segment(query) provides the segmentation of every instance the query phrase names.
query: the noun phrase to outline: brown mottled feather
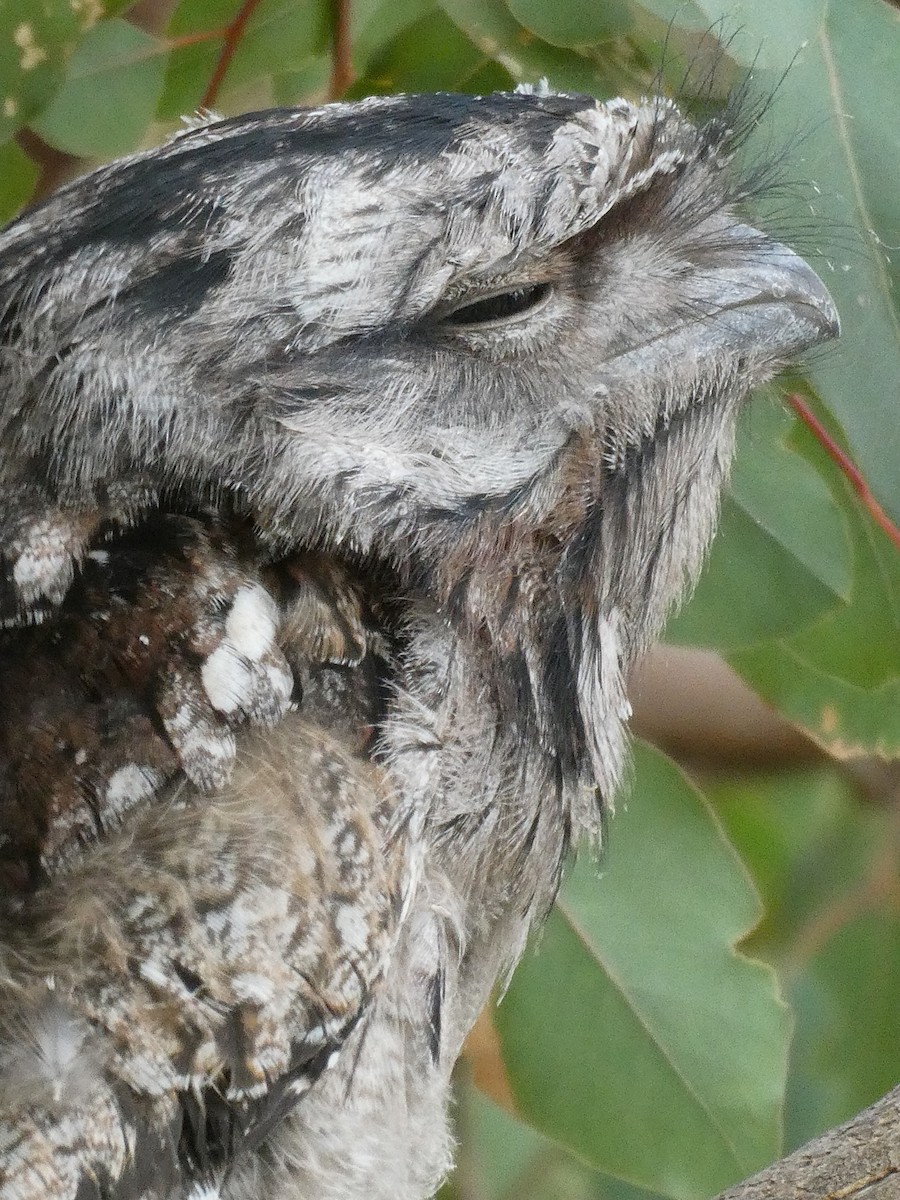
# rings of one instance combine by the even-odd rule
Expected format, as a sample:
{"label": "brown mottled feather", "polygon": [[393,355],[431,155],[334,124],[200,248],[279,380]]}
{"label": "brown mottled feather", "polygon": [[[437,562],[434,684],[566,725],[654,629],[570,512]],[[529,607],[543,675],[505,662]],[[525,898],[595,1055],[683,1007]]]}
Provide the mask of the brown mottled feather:
{"label": "brown mottled feather", "polygon": [[[23,1043],[17,1058],[0,1064],[0,1132],[5,1101],[29,1104],[0,1165],[0,1196],[28,1195],[30,1173],[43,1171],[48,1195],[68,1195],[67,1172],[97,1170],[120,1195],[149,1195],[134,1152],[152,1134],[170,1161],[158,1182],[194,1167],[199,1178],[222,1171],[241,1143],[251,1145],[311,1085],[354,1026],[390,952],[402,904],[406,867],[404,818],[379,769],[364,754],[375,712],[373,648],[379,640],[350,576],[333,562],[308,554],[274,564],[262,562],[243,523],[210,517],[161,516],[86,553],[82,570],[60,607],[38,625],[0,635],[0,671],[9,685],[0,704],[4,893],[0,901],[0,1044]],[[52,1120],[61,1095],[80,1095],[80,1114]],[[264,732],[234,736],[247,721],[263,726],[281,722],[278,742]],[[216,654],[224,658],[224,677],[208,673]],[[289,700],[293,673],[307,685]],[[223,695],[223,681],[240,685]]]}

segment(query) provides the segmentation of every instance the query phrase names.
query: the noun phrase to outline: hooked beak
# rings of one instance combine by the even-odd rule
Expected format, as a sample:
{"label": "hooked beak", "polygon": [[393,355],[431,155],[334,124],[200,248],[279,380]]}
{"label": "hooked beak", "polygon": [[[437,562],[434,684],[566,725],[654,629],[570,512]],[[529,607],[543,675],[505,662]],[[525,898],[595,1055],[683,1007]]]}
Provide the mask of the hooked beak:
{"label": "hooked beak", "polygon": [[840,319],[832,298],[821,279],[806,261],[788,247],[773,241],[749,226],[738,226],[733,229],[737,252],[734,262],[711,273],[710,280],[715,308],[715,323],[721,333],[726,332],[738,342],[760,345],[774,359],[790,359],[814,346],[839,336]]}

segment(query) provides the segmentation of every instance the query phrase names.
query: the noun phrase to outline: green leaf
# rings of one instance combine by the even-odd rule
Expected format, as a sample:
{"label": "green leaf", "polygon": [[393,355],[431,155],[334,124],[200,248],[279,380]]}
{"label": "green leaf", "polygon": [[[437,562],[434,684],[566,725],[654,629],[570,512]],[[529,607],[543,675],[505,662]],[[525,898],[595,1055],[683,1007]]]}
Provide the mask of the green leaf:
{"label": "green leaf", "polygon": [[150,35],[121,19],[111,19],[95,25],[78,46],[71,58],[64,83],[33,127],[50,144],[75,155],[110,157],[133,150],[152,120],[163,83],[165,64],[164,45]]}
{"label": "green leaf", "polygon": [[601,3],[596,0],[557,0],[551,5],[542,0],[507,0],[508,9],[521,25],[552,45],[563,47],[575,47],[592,44],[626,32],[632,24],[631,7],[626,0],[605,0]]}
{"label": "green leaf", "polygon": [[835,595],[806,570],[732,498],[726,497],[723,503],[718,535],[711,551],[706,569],[692,601],[667,626],[666,636],[668,641],[723,649],[760,642],[809,623],[833,606]]}
{"label": "green leaf", "polygon": [[18,128],[32,119],[49,101],[62,82],[66,59],[81,29],[79,14],[69,0],[49,0],[37,5],[33,0],[3,0],[0,8],[0,141],[4,141]]}
{"label": "green leaf", "polygon": [[721,526],[707,565],[689,605],[668,624],[667,640],[724,649],[748,645],[800,630],[848,599],[852,586],[852,557],[844,513],[815,468],[788,441],[796,423],[772,393],[756,398],[743,416],[730,494],[723,503]]}
{"label": "green leaf", "polygon": [[232,61],[226,78],[229,87],[241,87],[263,75],[270,75],[299,67],[311,57],[326,51],[329,35],[328,9],[324,0],[262,0],[249,22]]}
{"label": "green leaf", "polygon": [[[482,51],[503,65],[514,80],[535,83],[544,77],[555,89],[603,96],[640,95],[658,87],[661,78],[684,95],[698,90],[700,105],[723,99],[737,78],[735,63],[708,38],[698,37],[696,30],[708,27],[707,19],[691,2],[681,2],[671,12],[663,0],[648,6],[617,0],[615,6],[596,4],[586,6],[574,0],[562,9],[526,0],[514,12],[500,0],[439,0],[445,12]],[[588,29],[605,31],[593,42],[582,41]],[[714,59],[716,69],[712,82],[709,76]],[[665,57],[660,64],[660,48],[665,44]],[[679,23],[671,23],[674,10]],[[546,37],[538,37],[536,31],[543,30]]]}
{"label": "green leaf", "polygon": [[592,1200],[662,1200],[659,1194],[637,1189],[589,1168],[566,1150],[481,1095],[470,1084],[462,1083],[456,1087],[456,1130],[459,1141],[457,1174],[439,1194],[438,1200],[463,1200],[464,1196],[476,1195],[483,1200]]}
{"label": "green leaf", "polygon": [[831,675],[867,690],[897,681],[900,674],[900,560],[896,550],[862,512],[857,512],[851,520],[857,559],[852,604],[841,606],[811,628],[791,638],[789,647],[806,661]]}
{"label": "green leaf", "polygon": [[900,362],[900,297],[897,290],[896,246],[900,245],[900,123],[889,119],[898,95],[897,64],[900,53],[900,9],[881,0],[854,0],[850,3],[821,0],[782,0],[776,5],[761,5],[752,0],[696,0],[712,20],[722,18],[741,31],[738,41],[747,62],[759,56],[754,73],[762,90],[779,85],[759,136],[763,154],[780,140],[791,149],[789,176],[813,181],[777,197],[777,221],[783,235],[798,230],[794,243],[813,256],[836,300],[844,324],[841,344],[810,362],[810,376],[820,396],[845,431],[852,455],[885,508],[900,523],[900,406],[896,401]]}
{"label": "green leaf", "polygon": [[637,748],[634,799],[614,820],[601,879],[585,857],[575,867],[535,954],[526,956],[497,1015],[504,1056],[520,1112],[537,1127],[613,1177],[678,1198],[703,1197],[772,1160],[778,1154],[789,1023],[770,970],[739,955],[734,946],[759,917],[759,902],[743,868],[702,799],[670,762],[647,747]]}
{"label": "green leaf", "polygon": [[[173,44],[168,60],[163,91],[158,105],[157,116],[165,120],[177,119],[192,113],[198,108],[223,47],[223,31],[234,16],[235,8],[233,0],[181,0],[171,17],[166,34]],[[206,34],[210,36],[197,41],[189,40]]]}
{"label": "green leaf", "polygon": [[310,96],[320,98],[326,93],[331,74],[332,65],[330,58],[324,55],[316,55],[309,58],[293,70],[274,75],[272,79],[273,102],[281,107],[309,103]]}
{"label": "green leaf", "polygon": [[[243,89],[258,88],[261,81],[306,69],[310,60],[324,53],[328,39],[328,9],[325,0],[262,0],[251,16],[231,58],[216,107],[225,110],[246,108],[246,103],[229,104],[229,96]],[[171,53],[158,114],[162,119],[173,119],[193,112],[201,102],[224,45],[223,34],[237,12],[236,0],[182,0],[171,18],[167,34],[176,44]],[[178,45],[178,41],[206,34],[210,36],[196,42]]]}
{"label": "green leaf", "polygon": [[435,0],[358,0],[351,8],[352,34],[352,56],[356,70],[361,74],[368,70],[368,65],[373,56],[411,26],[436,10]]}
{"label": "green leaf", "polygon": [[795,977],[806,965],[796,960],[794,945],[802,945],[822,912],[842,906],[847,896],[858,893],[872,862],[889,842],[892,830],[890,814],[860,799],[858,788],[846,774],[831,765],[720,777],[711,780],[706,792],[758,886],[765,901],[766,917],[749,940],[755,952]]}
{"label": "green leaf", "polygon": [[589,55],[559,48],[539,39],[515,20],[501,0],[441,0],[441,7],[460,29],[483,53],[503,66],[513,80],[534,83],[546,78],[552,87],[559,90],[600,95],[617,94],[646,84],[653,72],[644,72],[633,63],[633,50],[620,38],[611,47],[594,47]]}
{"label": "green leaf", "polygon": [[794,1146],[851,1117],[892,1088],[900,1077],[900,1006],[896,1003],[900,988],[900,919],[891,911],[863,913],[857,919],[837,926],[833,934],[820,946],[792,988],[792,999],[798,1016],[788,1105],[790,1145]]}
{"label": "green leaf", "polygon": [[830,675],[804,659],[785,642],[776,642],[733,652],[727,656],[731,664],[759,694],[830,753],[840,759],[877,755],[886,758],[900,757],[900,678],[873,689],[865,689]]}
{"label": "green leaf", "polygon": [[849,602],[836,607],[809,628],[781,641],[729,653],[730,664],[764,697],[831,754],[841,759],[874,754],[889,758],[900,756],[900,556],[884,534],[877,529],[843,481],[835,481],[842,500],[854,552],[854,578]]}
{"label": "green leaf", "polygon": [[900,923],[889,895],[896,876],[897,825],[895,812],[862,797],[845,772],[820,767],[715,782],[708,793],[764,894],[768,917],[752,942],[789,982],[791,1003],[797,1017],[786,1104],[788,1150],[850,1117],[891,1087],[900,1076],[900,1018],[895,998],[900,988]]}
{"label": "green leaf", "polygon": [[[486,90],[511,87],[512,81],[504,69],[493,62],[457,28],[441,10],[434,10],[404,30],[370,59],[367,75],[358,80],[350,92],[350,96],[360,96],[371,92],[388,93],[397,91],[442,90],[485,90],[484,70],[488,67],[493,75]],[[474,87],[470,85],[471,80],[478,80]]]}
{"label": "green leaf", "polygon": [[710,25],[709,19],[696,0],[660,0],[641,0],[639,4],[635,5],[636,9],[652,14],[667,24],[677,23],[675,27],[698,30],[706,34]]}
{"label": "green leaf", "polygon": [[84,14],[86,22],[85,27],[89,27],[98,14],[98,9],[102,9],[102,14],[108,17],[117,15],[135,6],[135,0],[70,0],[74,8]]}
{"label": "green leaf", "polygon": [[28,200],[32,194],[38,175],[37,167],[15,143],[0,144],[0,223],[7,221],[15,215]]}
{"label": "green leaf", "polygon": [[774,389],[767,389],[752,400],[744,415],[743,433],[730,484],[731,497],[770,539],[785,549],[802,569],[831,593],[831,599],[849,600],[853,584],[853,556],[844,512],[817,471],[799,455],[791,440],[798,424]]}

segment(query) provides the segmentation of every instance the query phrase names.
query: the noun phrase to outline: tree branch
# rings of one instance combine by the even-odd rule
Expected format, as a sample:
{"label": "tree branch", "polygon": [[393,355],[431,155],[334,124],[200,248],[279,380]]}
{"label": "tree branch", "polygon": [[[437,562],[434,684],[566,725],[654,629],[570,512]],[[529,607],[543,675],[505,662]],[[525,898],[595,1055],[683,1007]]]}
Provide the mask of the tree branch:
{"label": "tree branch", "polygon": [[715,1200],[896,1200],[900,1195],[900,1086],[843,1125],[835,1128],[753,1177],[720,1194]]}
{"label": "tree branch", "polygon": [[332,68],[329,89],[329,100],[339,100],[353,81],[354,75],[351,58],[350,13],[350,0],[331,0],[331,48]]}
{"label": "tree branch", "polygon": [[201,109],[208,109],[213,106],[231,61],[244,33],[247,23],[261,0],[244,0],[234,18],[225,29],[223,46],[200,104]]}

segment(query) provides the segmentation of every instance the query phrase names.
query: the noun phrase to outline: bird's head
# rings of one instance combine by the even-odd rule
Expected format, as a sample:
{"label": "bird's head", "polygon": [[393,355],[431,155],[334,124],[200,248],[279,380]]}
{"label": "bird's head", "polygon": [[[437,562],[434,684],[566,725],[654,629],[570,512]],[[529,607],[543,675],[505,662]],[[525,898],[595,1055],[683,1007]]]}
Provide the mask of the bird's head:
{"label": "bird's head", "polygon": [[518,663],[519,689],[555,694],[548,681],[601,675],[603,655],[627,666],[699,564],[712,532],[741,399],[799,353],[837,331],[837,314],[823,285],[803,261],[735,216],[743,185],[731,162],[727,120],[696,128],[665,100],[631,103],[542,93],[487,96],[399,96],[305,110],[276,110],[194,128],[165,146],[82,178],[14,225],[0,239],[4,398],[0,403],[0,479],[44,479],[50,499],[89,504],[115,487],[192,502],[225,494],[251,513],[272,545],[316,544],[387,567]]}

